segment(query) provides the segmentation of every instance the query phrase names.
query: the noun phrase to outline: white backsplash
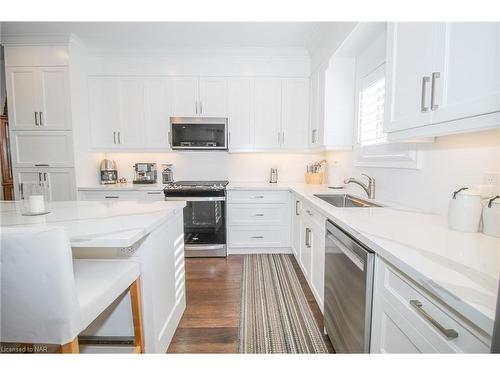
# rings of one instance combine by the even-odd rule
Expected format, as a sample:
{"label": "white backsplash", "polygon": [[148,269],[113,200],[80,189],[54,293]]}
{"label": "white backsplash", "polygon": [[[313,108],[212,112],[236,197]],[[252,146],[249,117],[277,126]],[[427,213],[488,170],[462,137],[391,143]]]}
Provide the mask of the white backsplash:
{"label": "white backsplash", "polygon": [[[130,182],[133,178],[133,165],[137,162],[153,162],[158,164],[159,173],[164,162],[174,164],[174,176],[175,180],[189,179],[194,180],[211,180],[226,179],[230,181],[247,182],[259,182],[268,181],[271,167],[278,169],[279,176],[278,181],[283,182],[300,182],[304,180],[304,174],[307,163],[321,160],[323,156],[319,153],[237,153],[213,152],[173,152],[169,153],[107,153],[107,158],[115,160],[117,164],[119,177],[124,177]],[[96,184],[98,173],[96,168],[96,180],[86,182],[86,184]]]}
{"label": "white backsplash", "polygon": [[422,158],[422,169],[409,169],[362,167],[354,166],[353,152],[327,152],[327,159],[330,166],[336,159],[342,166],[344,177],[360,177],[362,172],[376,178],[376,194],[378,199],[394,202],[404,206],[414,208],[432,213],[446,214],[451,193],[463,186],[473,187],[483,183],[484,173],[500,173],[500,130],[491,130],[436,138],[436,143],[422,144],[418,145]]}

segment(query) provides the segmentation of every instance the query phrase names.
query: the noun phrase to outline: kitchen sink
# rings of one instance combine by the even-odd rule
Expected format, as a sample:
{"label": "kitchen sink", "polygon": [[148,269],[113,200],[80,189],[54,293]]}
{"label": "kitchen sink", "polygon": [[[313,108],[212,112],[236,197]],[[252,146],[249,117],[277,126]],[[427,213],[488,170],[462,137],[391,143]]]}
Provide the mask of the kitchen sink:
{"label": "kitchen sink", "polygon": [[316,195],[314,196],[336,207],[381,207],[380,205],[346,194],[340,195]]}

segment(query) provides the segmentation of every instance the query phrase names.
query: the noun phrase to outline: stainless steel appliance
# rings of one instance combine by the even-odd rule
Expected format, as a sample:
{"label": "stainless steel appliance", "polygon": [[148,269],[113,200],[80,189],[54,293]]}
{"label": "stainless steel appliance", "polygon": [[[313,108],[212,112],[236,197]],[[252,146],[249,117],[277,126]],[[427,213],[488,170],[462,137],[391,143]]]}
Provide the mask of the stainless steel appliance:
{"label": "stainless steel appliance", "polygon": [[173,174],[173,164],[162,164],[162,183],[165,184],[169,183],[174,181]]}
{"label": "stainless steel appliance", "polygon": [[185,253],[185,257],[224,257],[227,255],[226,232],[226,186],[229,181],[178,181],[167,184],[164,189],[165,200],[170,201],[175,201],[182,200],[187,202],[187,206],[184,209],[184,231]]}
{"label": "stainless steel appliance", "polygon": [[213,150],[224,151],[228,149],[228,141],[227,118],[213,118],[191,117],[170,117],[170,128],[169,139],[172,150]]}
{"label": "stainless steel appliance", "polygon": [[271,168],[270,171],[270,178],[269,182],[272,183],[277,183],[278,181],[278,172],[277,168]]}
{"label": "stainless steel appliance", "polygon": [[118,179],[117,168],[115,161],[108,159],[104,159],[101,161],[100,168],[100,183],[103,184],[116,184]]}
{"label": "stainless steel appliance", "polygon": [[153,184],[157,182],[157,168],[155,163],[136,163],[134,166],[134,174],[135,176],[133,182],[135,184]]}
{"label": "stainless steel appliance", "polygon": [[374,262],[374,253],[330,221],[327,221],[325,269],[324,312],[324,321],[325,329],[336,352],[341,353],[369,353],[370,343]]}

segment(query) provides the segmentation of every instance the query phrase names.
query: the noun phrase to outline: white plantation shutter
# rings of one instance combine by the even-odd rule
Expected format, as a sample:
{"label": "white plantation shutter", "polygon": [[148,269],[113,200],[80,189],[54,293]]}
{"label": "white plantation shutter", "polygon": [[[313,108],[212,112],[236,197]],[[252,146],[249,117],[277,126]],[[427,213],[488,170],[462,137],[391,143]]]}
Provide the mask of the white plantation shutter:
{"label": "white plantation shutter", "polygon": [[386,136],[383,130],[384,111],[385,91],[385,76],[383,66],[381,66],[364,78],[361,83],[359,94],[358,132],[358,142],[363,146],[384,143],[386,142]]}

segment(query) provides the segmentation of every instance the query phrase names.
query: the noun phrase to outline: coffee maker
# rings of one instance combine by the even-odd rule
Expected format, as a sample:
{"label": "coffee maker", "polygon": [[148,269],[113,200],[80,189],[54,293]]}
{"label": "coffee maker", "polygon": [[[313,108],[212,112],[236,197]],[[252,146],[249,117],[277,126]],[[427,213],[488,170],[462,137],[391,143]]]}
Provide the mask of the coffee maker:
{"label": "coffee maker", "polygon": [[135,184],[153,184],[157,182],[157,168],[155,163],[136,163],[134,166],[134,172],[135,176],[133,182]]}
{"label": "coffee maker", "polygon": [[100,183],[103,184],[116,184],[118,179],[117,168],[115,161],[108,159],[103,159],[100,165]]}

